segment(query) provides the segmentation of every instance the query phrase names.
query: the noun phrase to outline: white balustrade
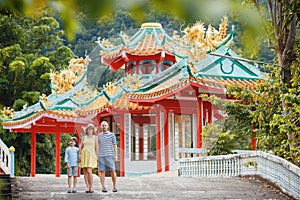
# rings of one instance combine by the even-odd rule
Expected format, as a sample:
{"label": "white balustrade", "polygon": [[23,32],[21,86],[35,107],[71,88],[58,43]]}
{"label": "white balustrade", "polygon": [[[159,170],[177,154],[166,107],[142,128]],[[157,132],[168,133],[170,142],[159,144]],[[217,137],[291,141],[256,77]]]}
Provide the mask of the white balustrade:
{"label": "white balustrade", "polygon": [[0,138],[0,166],[2,170],[3,170],[5,174],[10,174],[10,167],[11,163],[9,150],[8,148]]}
{"label": "white balustrade", "polygon": [[[256,151],[236,151],[237,154],[214,156],[204,156],[183,158],[179,159],[179,176],[190,177],[212,177],[221,178],[257,175],[267,179],[281,188],[283,191],[299,200],[300,198],[300,168],[293,164],[281,158],[268,153]],[[186,149],[180,149],[181,154],[192,153],[190,154],[200,153],[204,150]]]}

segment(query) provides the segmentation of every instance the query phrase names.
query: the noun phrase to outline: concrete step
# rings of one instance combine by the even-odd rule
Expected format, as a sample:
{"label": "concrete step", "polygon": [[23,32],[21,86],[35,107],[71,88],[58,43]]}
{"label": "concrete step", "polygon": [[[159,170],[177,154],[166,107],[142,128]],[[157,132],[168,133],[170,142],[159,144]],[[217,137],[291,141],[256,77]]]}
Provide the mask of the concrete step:
{"label": "concrete step", "polygon": [[0,177],[0,198],[1,200],[4,199],[11,199],[12,197],[11,184],[11,180],[10,175],[5,174],[1,174]]}

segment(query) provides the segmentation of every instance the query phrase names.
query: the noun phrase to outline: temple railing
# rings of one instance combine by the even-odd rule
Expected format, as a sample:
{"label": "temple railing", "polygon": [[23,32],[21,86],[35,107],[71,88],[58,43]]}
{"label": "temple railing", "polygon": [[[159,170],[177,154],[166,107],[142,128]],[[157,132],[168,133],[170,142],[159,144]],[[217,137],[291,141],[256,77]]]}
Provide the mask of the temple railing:
{"label": "temple railing", "polygon": [[14,148],[12,147],[8,148],[4,142],[0,139],[0,167],[5,174],[10,174],[13,178],[14,174]]}
{"label": "temple railing", "polygon": [[238,154],[216,156],[208,156],[188,158],[183,158],[179,159],[179,176],[188,177],[212,177],[223,178],[252,175],[256,175],[266,179],[270,181],[280,187],[282,191],[296,198],[296,199],[300,199],[300,168],[293,164],[279,157],[267,153],[256,151],[236,151]]}

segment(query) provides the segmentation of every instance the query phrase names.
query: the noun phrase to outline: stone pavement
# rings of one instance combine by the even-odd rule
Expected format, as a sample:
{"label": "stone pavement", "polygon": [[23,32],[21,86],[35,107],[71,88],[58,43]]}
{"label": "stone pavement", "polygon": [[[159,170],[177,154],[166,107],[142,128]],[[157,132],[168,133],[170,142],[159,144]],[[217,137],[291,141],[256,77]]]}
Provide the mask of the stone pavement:
{"label": "stone pavement", "polygon": [[196,178],[178,177],[176,172],[170,172],[151,175],[146,175],[138,177],[118,177],[118,193],[112,193],[112,184],[110,177],[106,177],[106,186],[109,193],[101,193],[100,184],[98,176],[94,175],[94,187],[95,193],[85,193],[85,189],[83,175],[78,178],[77,193],[67,194],[67,176],[55,177],[55,175],[36,175],[36,177],[16,177],[16,193],[12,199],[31,200],[41,200],[68,199],[72,200],[105,199],[120,199],[124,200],[129,199],[185,199],[225,199],[230,200],[249,199],[285,199],[289,200],[292,199],[261,180],[256,178]]}

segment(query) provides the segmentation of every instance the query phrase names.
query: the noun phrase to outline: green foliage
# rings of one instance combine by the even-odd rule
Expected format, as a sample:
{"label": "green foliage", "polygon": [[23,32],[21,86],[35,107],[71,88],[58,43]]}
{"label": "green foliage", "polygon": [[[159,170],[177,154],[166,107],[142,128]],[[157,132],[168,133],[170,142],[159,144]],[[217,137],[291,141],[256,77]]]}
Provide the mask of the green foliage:
{"label": "green foliage", "polygon": [[244,163],[245,168],[246,167],[250,167],[251,166],[257,169],[258,165],[257,162],[251,160]]}
{"label": "green foliage", "polygon": [[[1,107],[6,106],[12,107],[16,110],[20,110],[27,106],[33,105],[38,102],[41,93],[50,94],[50,78],[49,74],[51,70],[65,68],[68,64],[69,60],[75,56],[70,48],[66,47],[63,43],[63,31],[60,29],[59,24],[53,17],[41,16],[34,19],[8,12],[9,13],[0,16],[0,72],[1,76],[0,81],[0,103]],[[26,133],[11,133],[7,130],[3,130],[1,126],[0,138],[9,146],[14,146],[16,149],[15,158],[16,162],[15,175],[29,175],[30,169],[30,157],[31,135]],[[55,136],[45,134],[41,135],[37,134],[37,159],[37,168],[45,167],[52,172],[54,172],[55,166],[55,140]]]}

